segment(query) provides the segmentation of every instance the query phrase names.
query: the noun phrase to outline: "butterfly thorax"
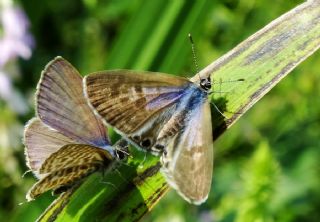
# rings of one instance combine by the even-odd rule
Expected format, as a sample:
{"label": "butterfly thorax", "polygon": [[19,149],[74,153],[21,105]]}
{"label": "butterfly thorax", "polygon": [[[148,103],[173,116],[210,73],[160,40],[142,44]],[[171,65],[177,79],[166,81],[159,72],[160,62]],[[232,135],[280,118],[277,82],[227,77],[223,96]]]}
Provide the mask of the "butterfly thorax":
{"label": "butterfly thorax", "polygon": [[[158,142],[152,147],[152,151],[161,153],[166,152],[165,147],[167,147],[169,141],[172,141],[172,139],[183,132],[194,113],[194,109],[195,110],[202,105],[201,104],[205,102],[207,98],[207,93],[195,85],[191,83],[187,91],[188,93],[180,99],[175,111],[173,114],[161,130],[156,141]],[[179,140],[174,140],[177,141]]]}

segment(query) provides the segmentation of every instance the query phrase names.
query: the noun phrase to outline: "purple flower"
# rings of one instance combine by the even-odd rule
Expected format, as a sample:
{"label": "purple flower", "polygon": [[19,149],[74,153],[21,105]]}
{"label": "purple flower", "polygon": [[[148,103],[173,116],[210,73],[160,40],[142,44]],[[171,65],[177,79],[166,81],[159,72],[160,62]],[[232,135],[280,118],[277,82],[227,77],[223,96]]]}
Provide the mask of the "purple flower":
{"label": "purple flower", "polygon": [[8,61],[17,57],[21,57],[25,59],[30,58],[34,44],[34,41],[31,35],[28,31],[29,26],[29,22],[24,12],[20,8],[11,6],[12,5],[7,5],[1,8],[0,15],[0,25],[3,34],[0,38],[0,68],[2,68]]}
{"label": "purple flower", "polygon": [[[0,35],[0,98],[7,102],[8,106],[16,112],[22,114],[26,113],[28,109],[27,105],[23,97],[19,91],[15,90],[12,84],[12,76],[16,75],[15,71],[11,71],[16,69],[12,69],[9,71],[7,63],[19,57],[26,59],[30,58],[34,44],[34,41],[31,34],[28,31],[29,26],[29,22],[24,12],[19,8],[13,5],[13,2],[10,0],[0,0],[0,30],[2,35]],[[15,63],[10,63],[11,67],[18,65]]]}

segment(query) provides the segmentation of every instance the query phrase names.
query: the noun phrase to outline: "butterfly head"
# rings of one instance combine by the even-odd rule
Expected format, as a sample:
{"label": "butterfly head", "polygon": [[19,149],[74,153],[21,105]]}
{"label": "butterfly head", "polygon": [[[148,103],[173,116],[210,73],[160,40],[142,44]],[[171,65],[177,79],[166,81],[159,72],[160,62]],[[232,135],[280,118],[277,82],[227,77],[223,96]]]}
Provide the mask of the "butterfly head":
{"label": "butterfly head", "polygon": [[200,80],[200,86],[203,90],[208,91],[210,90],[212,85],[211,84],[211,80],[210,75],[208,78],[204,78]]}

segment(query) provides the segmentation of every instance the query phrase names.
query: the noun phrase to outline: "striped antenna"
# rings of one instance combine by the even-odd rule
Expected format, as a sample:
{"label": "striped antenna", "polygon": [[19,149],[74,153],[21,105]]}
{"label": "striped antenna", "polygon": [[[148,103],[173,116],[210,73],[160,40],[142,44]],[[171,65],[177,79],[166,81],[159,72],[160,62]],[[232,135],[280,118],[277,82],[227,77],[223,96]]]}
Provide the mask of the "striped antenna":
{"label": "striped antenna", "polygon": [[[196,69],[196,73],[199,73],[199,67],[197,61],[196,53],[195,49],[195,45],[191,34],[190,32],[188,35],[191,45],[193,57],[193,59]],[[198,76],[199,76],[200,83],[201,82],[201,78],[199,74]]]}

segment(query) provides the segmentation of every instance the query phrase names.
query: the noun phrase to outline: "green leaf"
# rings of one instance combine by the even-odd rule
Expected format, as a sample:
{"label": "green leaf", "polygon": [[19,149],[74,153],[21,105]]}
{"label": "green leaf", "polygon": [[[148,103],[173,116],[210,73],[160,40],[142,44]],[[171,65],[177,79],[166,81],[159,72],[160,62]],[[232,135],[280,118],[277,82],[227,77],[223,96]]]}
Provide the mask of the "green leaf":
{"label": "green leaf", "polygon": [[[217,84],[219,79],[228,80],[245,79],[245,82],[218,84],[220,91],[228,91],[228,94],[214,93],[210,99],[230,118],[226,120],[212,108],[213,116],[214,135],[216,139],[254,104],[261,98],[293,69],[319,48],[320,42],[320,1],[307,1],[274,21],[243,42],[228,53],[202,70],[199,74],[203,77],[210,75]],[[167,191],[168,187],[159,170],[160,166],[157,157],[147,155],[141,169],[140,161],[144,158],[142,154],[132,149],[134,159],[129,160],[129,166],[123,165],[117,169],[119,173],[114,172],[107,175],[102,180],[100,174],[95,174],[88,178],[80,187],[65,193],[54,202],[39,219],[39,221],[50,221],[54,219],[58,221],[90,221],[94,220],[101,221],[137,221],[155,205]],[[137,20],[132,20],[123,33],[111,54],[116,55],[124,46],[128,57],[122,57],[123,53],[110,58],[108,67],[115,68],[128,68],[132,67],[146,69],[159,69],[163,71],[176,64],[182,68],[181,61],[186,52],[181,41],[169,42],[168,37],[178,25],[174,25],[169,28],[161,25],[163,21],[178,21],[183,18],[182,13],[175,14],[169,7],[181,8],[181,12],[188,12],[194,15],[194,19],[188,23],[191,30],[204,13],[209,3],[201,1],[190,3],[177,3],[173,5],[167,5],[163,15],[150,3],[146,3],[141,10],[142,18],[156,18],[162,15],[157,27],[152,27],[151,23],[142,20],[140,27]],[[145,61],[137,55],[144,49],[138,47],[144,39],[147,47],[158,45],[155,49],[170,44],[182,54],[170,52],[170,59],[162,58],[163,52],[149,51],[144,56],[151,56]],[[186,34],[187,27],[183,27],[178,36]],[[196,75],[192,78],[197,81],[200,76]],[[133,32],[139,32],[141,35],[132,35]],[[153,38],[145,39],[148,34]],[[109,185],[100,181],[108,181]]]}

